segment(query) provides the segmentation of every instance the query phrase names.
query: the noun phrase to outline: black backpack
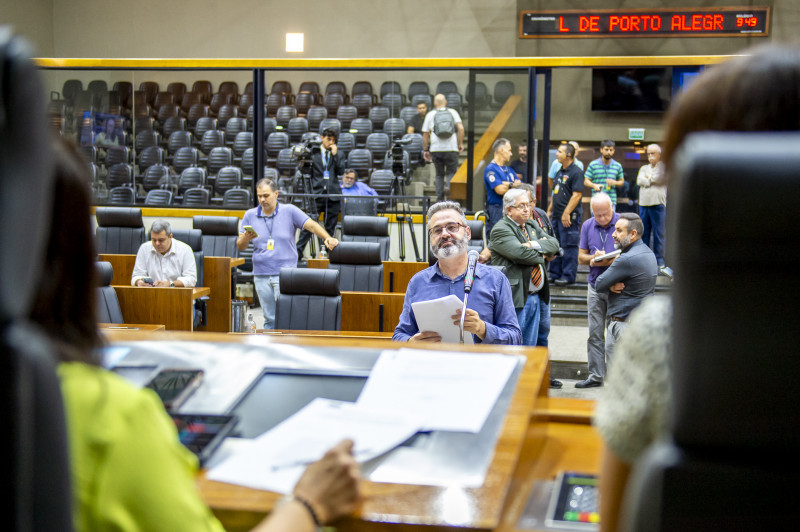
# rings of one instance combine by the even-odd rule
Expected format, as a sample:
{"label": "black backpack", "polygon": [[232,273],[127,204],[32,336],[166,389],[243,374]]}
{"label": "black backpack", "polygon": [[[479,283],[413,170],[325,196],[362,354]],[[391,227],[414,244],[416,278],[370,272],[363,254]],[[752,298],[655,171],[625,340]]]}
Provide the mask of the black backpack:
{"label": "black backpack", "polygon": [[433,132],[439,139],[446,139],[452,136],[455,131],[455,121],[451,112],[446,108],[436,110],[433,121]]}

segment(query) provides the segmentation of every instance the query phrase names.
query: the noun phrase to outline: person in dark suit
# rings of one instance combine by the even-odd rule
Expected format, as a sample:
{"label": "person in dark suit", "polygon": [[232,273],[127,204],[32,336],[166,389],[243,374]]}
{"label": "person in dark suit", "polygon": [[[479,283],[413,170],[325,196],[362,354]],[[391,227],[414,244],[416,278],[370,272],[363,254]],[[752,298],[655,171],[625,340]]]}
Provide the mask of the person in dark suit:
{"label": "person in dark suit", "polygon": [[[344,155],[338,152],[337,144],[338,132],[330,127],[321,132],[321,151],[313,155],[311,160],[310,193],[320,195],[315,199],[318,213],[325,213],[324,220],[324,226],[329,235],[333,236],[341,207],[341,197],[330,197],[330,195],[342,195],[338,177],[344,174],[346,160]],[[304,249],[312,234],[308,230],[303,230],[298,238],[297,245],[298,256],[302,258]]]}

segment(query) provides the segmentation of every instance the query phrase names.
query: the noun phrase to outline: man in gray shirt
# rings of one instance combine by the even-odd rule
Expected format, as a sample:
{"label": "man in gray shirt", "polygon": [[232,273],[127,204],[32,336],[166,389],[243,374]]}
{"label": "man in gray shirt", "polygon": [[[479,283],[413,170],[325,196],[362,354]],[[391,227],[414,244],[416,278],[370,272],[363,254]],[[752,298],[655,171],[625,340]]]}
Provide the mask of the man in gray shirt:
{"label": "man in gray shirt", "polygon": [[595,285],[597,292],[608,293],[606,358],[610,361],[614,345],[624,327],[629,314],[640,304],[645,297],[654,295],[658,267],[654,253],[642,241],[643,223],[638,215],[631,213],[621,213],[613,234],[615,247],[621,250],[621,254],[613,262],[596,280]]}

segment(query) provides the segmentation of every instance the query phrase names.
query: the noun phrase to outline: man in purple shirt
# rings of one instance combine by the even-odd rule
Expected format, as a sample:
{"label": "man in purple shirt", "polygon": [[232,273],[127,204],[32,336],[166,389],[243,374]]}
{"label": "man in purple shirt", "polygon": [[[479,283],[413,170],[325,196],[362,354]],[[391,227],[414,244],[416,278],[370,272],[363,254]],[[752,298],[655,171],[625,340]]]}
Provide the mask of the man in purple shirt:
{"label": "man in purple shirt", "polygon": [[250,242],[253,241],[253,268],[255,287],[264,313],[264,329],[274,328],[276,302],[279,294],[279,270],[284,267],[296,267],[298,259],[296,244],[296,229],[305,229],[323,239],[326,247],[331,250],[338,245],[338,240],[331,237],[324,228],[295,206],[290,204],[279,204],[278,199],[279,191],[272,179],[264,178],[257,183],[257,197],[259,205],[245,213],[237,242],[238,250],[245,250]]}
{"label": "man in purple shirt", "polygon": [[594,258],[615,250],[613,234],[619,214],[615,212],[611,198],[603,192],[594,195],[591,200],[591,205],[593,216],[584,222],[581,228],[578,255],[578,263],[590,266],[587,299],[589,330],[589,337],[587,343],[587,354],[589,373],[588,378],[575,384],[576,388],[584,388],[601,386],[606,372],[607,339],[605,333],[608,302],[608,294],[599,292],[595,288],[596,278],[609,267],[613,259],[595,262]]}

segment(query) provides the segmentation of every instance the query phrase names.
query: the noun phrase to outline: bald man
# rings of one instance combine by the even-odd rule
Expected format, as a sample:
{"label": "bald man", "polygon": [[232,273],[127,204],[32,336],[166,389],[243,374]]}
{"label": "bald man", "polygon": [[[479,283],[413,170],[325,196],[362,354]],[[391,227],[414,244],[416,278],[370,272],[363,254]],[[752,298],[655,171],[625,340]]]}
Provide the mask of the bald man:
{"label": "bald man", "polygon": [[457,169],[459,154],[463,149],[464,128],[458,112],[447,107],[447,100],[443,94],[437,94],[434,98],[434,110],[426,115],[422,128],[424,152],[423,156],[427,162],[433,162],[436,174],[435,181],[437,202],[443,201],[445,192],[449,192],[449,183]]}

